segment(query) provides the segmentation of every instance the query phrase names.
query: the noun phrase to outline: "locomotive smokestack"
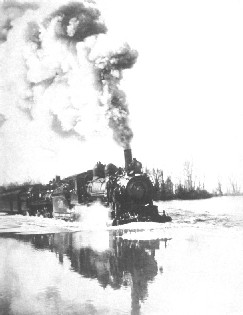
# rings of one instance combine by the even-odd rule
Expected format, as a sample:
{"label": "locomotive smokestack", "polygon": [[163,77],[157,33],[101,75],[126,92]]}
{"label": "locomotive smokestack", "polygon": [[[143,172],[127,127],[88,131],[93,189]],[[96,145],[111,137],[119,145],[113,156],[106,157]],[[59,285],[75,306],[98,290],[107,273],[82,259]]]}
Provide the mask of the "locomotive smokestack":
{"label": "locomotive smokestack", "polygon": [[128,149],[124,149],[125,166],[125,168],[126,172],[128,169],[129,164],[132,162],[132,151],[129,147]]}

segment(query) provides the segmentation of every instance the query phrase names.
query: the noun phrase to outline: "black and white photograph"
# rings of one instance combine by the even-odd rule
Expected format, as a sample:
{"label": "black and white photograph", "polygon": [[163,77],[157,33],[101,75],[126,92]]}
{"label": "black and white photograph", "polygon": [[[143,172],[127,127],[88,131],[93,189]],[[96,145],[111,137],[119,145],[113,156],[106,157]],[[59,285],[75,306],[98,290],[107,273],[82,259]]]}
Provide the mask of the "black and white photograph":
{"label": "black and white photograph", "polygon": [[0,0],[0,315],[239,315],[243,315],[243,153],[242,138],[243,132],[243,0]]}

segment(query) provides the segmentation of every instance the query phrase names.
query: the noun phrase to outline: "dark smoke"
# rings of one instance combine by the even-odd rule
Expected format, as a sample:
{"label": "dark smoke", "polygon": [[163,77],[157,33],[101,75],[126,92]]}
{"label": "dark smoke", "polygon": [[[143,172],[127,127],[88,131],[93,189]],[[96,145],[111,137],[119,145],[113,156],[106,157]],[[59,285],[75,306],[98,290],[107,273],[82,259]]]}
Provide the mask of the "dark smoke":
{"label": "dark smoke", "polygon": [[126,42],[123,47],[117,52],[111,52],[106,56],[105,57],[101,56],[97,58],[95,62],[95,66],[97,67],[97,71],[99,80],[99,82],[103,87],[104,81],[110,81],[111,77],[113,77],[112,72],[112,71],[117,70],[119,71],[119,76],[116,75],[119,82],[122,79],[121,74],[121,70],[132,68],[132,67],[136,62],[138,56],[138,52],[136,50],[132,50]]}
{"label": "dark smoke", "polygon": [[131,49],[129,45],[126,43],[121,49],[121,50],[109,56],[109,60],[107,64],[107,68],[112,69],[120,70],[127,69],[131,68],[135,63],[137,59],[138,55],[137,51]]}
{"label": "dark smoke", "polygon": [[6,41],[8,33],[12,28],[12,21],[20,17],[28,10],[34,10],[38,9],[39,5],[36,3],[20,3],[16,1],[12,1],[11,0],[7,1],[3,1],[3,2],[0,7],[0,42]]}
{"label": "dark smoke", "polygon": [[122,78],[122,70],[130,68],[133,66],[137,59],[138,55],[137,51],[131,49],[129,45],[125,44],[119,51],[115,53],[111,53],[105,57],[100,57],[96,60],[95,65],[97,69],[99,81],[102,90],[108,89],[109,97],[107,114],[109,122],[109,127],[111,127],[113,131],[113,136],[115,141],[124,148],[129,148],[131,140],[133,136],[133,133],[129,125],[129,112],[125,94],[119,87],[120,82]]}
{"label": "dark smoke", "polygon": [[53,18],[57,18],[57,22],[55,30],[56,32],[56,37],[61,39],[65,39],[69,41],[79,42],[90,36],[95,35],[102,34],[106,33],[107,29],[105,25],[99,20],[100,14],[99,10],[92,8],[87,8],[81,3],[76,3],[74,2],[67,5],[61,7],[53,13],[46,19],[46,24],[50,23]]}
{"label": "dark smoke", "polygon": [[117,88],[113,90],[112,95],[111,101],[108,110],[110,114],[109,121],[109,127],[111,127],[114,132],[113,133],[114,140],[123,147],[125,148],[129,147],[129,143],[130,143],[133,137],[133,133],[131,128],[130,128],[128,119],[129,113],[128,107],[126,103],[125,93]]}

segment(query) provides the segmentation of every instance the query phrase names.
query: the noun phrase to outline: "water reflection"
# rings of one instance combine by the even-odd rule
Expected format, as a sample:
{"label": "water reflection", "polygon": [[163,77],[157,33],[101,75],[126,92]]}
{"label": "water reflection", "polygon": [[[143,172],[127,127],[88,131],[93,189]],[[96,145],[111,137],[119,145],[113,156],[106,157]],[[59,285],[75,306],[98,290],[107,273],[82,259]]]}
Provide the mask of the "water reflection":
{"label": "water reflection", "polygon": [[[160,248],[160,240],[144,241],[138,241],[125,240],[112,233],[107,233],[109,237],[109,249],[102,251],[95,250],[90,246],[86,247],[82,242],[87,240],[88,235],[84,233],[75,233],[73,234],[60,234],[40,236],[41,235],[33,236],[32,243],[38,248],[48,248],[57,253],[60,261],[58,262],[63,263],[63,257],[66,256],[71,260],[71,266],[73,270],[85,277],[97,279],[100,285],[105,289],[108,285],[115,289],[119,289],[123,286],[131,286],[131,304],[132,314],[138,314],[140,307],[140,302],[145,300],[148,294],[148,282],[153,280],[158,272],[158,267],[155,258],[155,250]],[[99,233],[97,236],[100,237]]]}
{"label": "water reflection", "polygon": [[[67,233],[40,235],[16,235],[13,237],[25,242],[31,243],[33,248],[38,251],[52,251],[56,256],[60,265],[64,265],[66,259],[70,262],[70,267],[72,271],[79,274],[84,278],[92,279],[96,279],[101,287],[105,289],[110,288],[114,290],[119,290],[123,288],[130,290],[131,302],[131,315],[140,314],[140,309],[141,303],[145,301],[148,296],[148,286],[154,279],[162,267],[158,265],[155,258],[156,250],[160,250],[161,244],[165,247],[169,239],[143,240],[131,240],[125,239],[115,231],[104,231],[102,232],[89,232]],[[52,306],[56,309],[62,305],[60,301],[61,297],[58,288],[54,286],[47,286],[42,294],[39,298],[52,302]],[[52,314],[59,314],[57,311]]]}

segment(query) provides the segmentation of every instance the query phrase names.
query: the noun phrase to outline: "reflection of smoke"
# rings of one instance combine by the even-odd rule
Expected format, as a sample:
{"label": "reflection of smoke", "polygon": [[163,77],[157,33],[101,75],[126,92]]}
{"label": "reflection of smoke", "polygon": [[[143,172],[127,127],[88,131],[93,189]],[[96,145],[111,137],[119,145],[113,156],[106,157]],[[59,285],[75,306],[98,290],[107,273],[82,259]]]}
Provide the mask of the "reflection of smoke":
{"label": "reflection of smoke", "polygon": [[[35,164],[36,158],[31,159],[32,163],[26,162],[25,158],[30,154],[38,155],[39,159],[48,164],[48,159],[42,158],[42,148],[49,146],[53,149],[54,143],[72,138],[73,142],[79,140],[87,140],[94,136],[107,132],[107,124],[113,131],[115,140],[122,146],[127,146],[132,138],[132,132],[128,124],[128,109],[125,94],[119,87],[123,69],[131,68],[137,57],[137,53],[126,44],[111,49],[112,43],[105,25],[101,19],[99,11],[91,1],[75,2],[59,7],[46,6],[34,3],[20,3],[13,1],[3,2],[0,14],[4,17],[0,25],[0,53],[1,59],[0,70],[3,75],[1,84],[3,88],[0,92],[1,113],[6,119],[3,130],[5,139],[4,146],[5,154],[14,157],[16,169],[21,169],[23,174],[27,169],[30,173],[41,168]],[[17,173],[13,176],[11,162],[5,161],[4,171],[11,180],[18,180]],[[41,140],[33,135],[41,132]],[[105,37],[105,52],[100,48],[104,42]],[[22,155],[19,146],[20,142],[24,151]]]}

